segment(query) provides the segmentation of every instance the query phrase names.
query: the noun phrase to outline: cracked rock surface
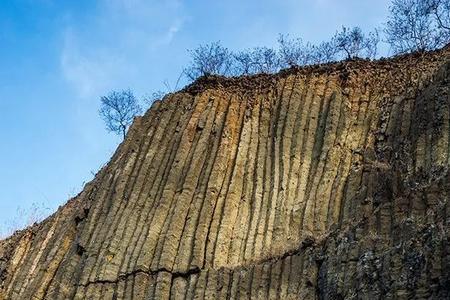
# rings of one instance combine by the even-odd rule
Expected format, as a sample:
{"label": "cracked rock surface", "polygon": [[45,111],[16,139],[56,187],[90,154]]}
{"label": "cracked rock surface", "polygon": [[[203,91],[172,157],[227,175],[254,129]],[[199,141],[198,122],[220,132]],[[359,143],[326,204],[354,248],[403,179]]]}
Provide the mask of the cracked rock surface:
{"label": "cracked rock surface", "polygon": [[126,137],[109,162],[82,191],[47,219],[0,242],[0,299],[344,299],[450,299],[450,289],[450,47],[438,51],[408,55],[373,62],[361,60],[285,70],[277,74],[235,78],[205,77],[190,86],[155,103],[144,116],[136,118]]}

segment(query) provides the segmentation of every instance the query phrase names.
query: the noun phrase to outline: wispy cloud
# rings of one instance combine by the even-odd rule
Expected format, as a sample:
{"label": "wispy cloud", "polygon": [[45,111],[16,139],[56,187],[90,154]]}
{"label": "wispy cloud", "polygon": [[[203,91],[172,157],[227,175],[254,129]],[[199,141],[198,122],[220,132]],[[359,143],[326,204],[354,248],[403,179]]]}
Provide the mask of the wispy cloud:
{"label": "wispy cloud", "polygon": [[162,40],[161,39],[162,44],[168,44],[172,41],[174,37],[179,31],[182,25],[184,20],[183,19],[179,19],[174,21],[174,24],[171,25],[167,32]]}
{"label": "wispy cloud", "polygon": [[155,1],[131,0],[99,0],[98,5],[98,11],[88,18],[88,24],[80,24],[71,20],[63,32],[63,41],[60,59],[62,73],[65,78],[81,97],[91,97],[96,96],[107,89],[114,88],[117,83],[126,83],[136,72],[136,68],[140,68],[144,57],[148,56],[150,51],[166,46],[171,43],[182,27],[186,18],[183,12],[181,3],[177,0]]}
{"label": "wispy cloud", "polygon": [[101,50],[97,50],[92,49],[90,54],[83,49],[82,44],[75,34],[68,28],[64,34],[63,48],[61,54],[61,66],[63,74],[65,78],[81,97],[89,97],[96,94],[106,87],[111,83],[112,77],[118,70],[123,68],[119,57],[114,57],[112,53],[106,53],[100,54]]}

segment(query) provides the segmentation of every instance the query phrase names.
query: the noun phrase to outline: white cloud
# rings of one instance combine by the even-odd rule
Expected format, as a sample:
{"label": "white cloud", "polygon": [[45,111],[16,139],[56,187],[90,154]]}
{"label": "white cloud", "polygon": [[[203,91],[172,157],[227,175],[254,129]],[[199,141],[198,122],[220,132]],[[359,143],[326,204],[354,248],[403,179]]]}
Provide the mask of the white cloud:
{"label": "white cloud", "polygon": [[60,59],[62,73],[64,77],[82,98],[94,97],[108,89],[114,88],[125,83],[137,73],[136,69],[142,68],[143,61],[148,60],[150,52],[170,44],[183,25],[185,18],[182,12],[181,3],[177,0],[158,1],[130,0],[100,0],[97,12],[88,18],[87,24],[71,21],[63,33],[63,41]]}
{"label": "white cloud", "polygon": [[64,42],[61,54],[61,66],[63,74],[66,79],[81,97],[89,97],[94,95],[110,84],[111,76],[120,66],[118,59],[107,55],[100,55],[94,51],[92,55],[84,52],[76,36],[68,29],[64,35]]}
{"label": "white cloud", "polygon": [[174,20],[174,22],[169,28],[165,34],[159,41],[158,45],[170,44],[177,33],[179,32],[184,21],[183,19],[177,19],[179,20]]}

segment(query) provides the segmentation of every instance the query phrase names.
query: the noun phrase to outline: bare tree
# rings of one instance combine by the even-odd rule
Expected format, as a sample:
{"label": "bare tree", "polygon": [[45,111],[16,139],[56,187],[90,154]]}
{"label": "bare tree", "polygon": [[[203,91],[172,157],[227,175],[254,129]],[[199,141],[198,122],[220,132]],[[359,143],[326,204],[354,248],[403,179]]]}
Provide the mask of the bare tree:
{"label": "bare tree", "polygon": [[244,75],[248,75],[254,73],[254,64],[252,56],[250,50],[245,50],[247,51],[241,51],[235,54],[233,54],[233,58],[234,58],[232,70],[233,74],[237,76]]}
{"label": "bare tree", "polygon": [[350,29],[343,26],[341,31],[337,32],[334,37],[335,43],[337,50],[343,52],[347,59],[360,56],[361,52],[365,49],[364,41],[365,41],[363,32],[359,27],[355,27]]}
{"label": "bare tree", "polygon": [[367,58],[374,59],[377,57],[378,53],[378,45],[380,41],[379,31],[380,30],[376,29],[373,31],[368,33],[368,34],[364,39],[364,45],[366,56]]}
{"label": "bare tree", "polygon": [[99,112],[100,115],[105,122],[107,130],[122,136],[125,140],[126,131],[131,124],[135,116],[141,113],[141,108],[136,98],[130,90],[124,90],[119,92],[113,91],[106,96],[101,97],[101,104]]}
{"label": "bare tree", "polygon": [[308,43],[304,44],[300,38],[291,38],[287,35],[279,35],[278,39],[280,56],[282,67],[301,66],[313,64],[318,62],[318,61],[322,62],[322,59],[326,60],[330,58],[329,56],[332,56],[329,50],[331,50],[331,43],[323,43],[318,46]]}
{"label": "bare tree", "polygon": [[356,57],[361,57],[373,59],[376,58],[378,51],[378,46],[380,39],[378,29],[368,33],[367,35],[358,27],[348,28],[343,26],[341,30],[334,35],[330,42],[323,43],[319,53],[326,53],[325,60],[330,61],[336,59],[336,56],[342,57],[346,59],[350,59]]}
{"label": "bare tree", "polygon": [[444,43],[448,43],[450,39],[450,0],[424,0],[430,13],[432,14],[436,22],[438,29],[443,37]]}
{"label": "bare tree", "polygon": [[445,29],[444,21],[445,17],[445,8],[447,0],[443,1],[433,0],[393,0],[390,7],[390,14],[386,25],[385,32],[387,37],[387,41],[391,46],[395,53],[402,53],[414,51],[422,51],[434,49],[442,45],[445,38],[442,34],[442,30]]}
{"label": "bare tree", "polygon": [[311,52],[312,50],[312,63],[315,64],[328,63],[336,60],[337,50],[335,40],[334,38],[329,41],[323,42],[316,46],[313,46]]}
{"label": "bare tree", "polygon": [[287,35],[280,34],[278,38],[279,50],[281,62],[285,66],[296,66],[300,65],[304,61],[305,51],[303,44],[303,41],[299,38],[291,38]]}
{"label": "bare tree", "polygon": [[300,65],[304,65],[302,66],[308,65],[315,64],[317,59],[316,50],[320,49],[318,48],[319,47],[308,42],[304,45],[303,52],[304,53],[300,61]]}
{"label": "bare tree", "polygon": [[266,73],[268,74],[277,72],[281,66],[279,57],[274,49],[266,47],[257,47],[252,50],[251,55],[255,73]]}
{"label": "bare tree", "polygon": [[318,45],[314,45],[310,43],[304,44],[300,38],[291,38],[287,35],[280,35],[278,39],[280,56],[282,66],[292,66],[296,65],[299,66],[322,63],[326,63],[336,60],[337,51],[336,38],[334,37],[329,41],[323,42]]}
{"label": "bare tree", "polygon": [[195,80],[199,77],[207,75],[228,75],[231,70],[232,60],[232,55],[230,51],[225,47],[221,46],[220,42],[214,42],[210,44],[201,45],[197,48],[193,50],[187,50],[190,54],[191,58],[191,62],[189,66],[184,70],[185,75],[191,80]]}

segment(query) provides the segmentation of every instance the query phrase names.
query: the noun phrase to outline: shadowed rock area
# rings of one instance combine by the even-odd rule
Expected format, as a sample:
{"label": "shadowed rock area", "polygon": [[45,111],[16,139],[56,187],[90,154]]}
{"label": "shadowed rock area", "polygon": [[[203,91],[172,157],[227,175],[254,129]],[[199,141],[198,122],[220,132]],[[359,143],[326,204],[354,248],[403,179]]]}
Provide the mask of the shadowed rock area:
{"label": "shadowed rock area", "polygon": [[365,299],[450,299],[450,124],[450,47],[434,52],[408,55],[374,62],[359,60],[282,71],[278,74],[236,78],[207,77],[153,105],[143,117],[137,118],[111,160],[79,194],[47,219],[0,242],[0,299]]}

